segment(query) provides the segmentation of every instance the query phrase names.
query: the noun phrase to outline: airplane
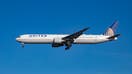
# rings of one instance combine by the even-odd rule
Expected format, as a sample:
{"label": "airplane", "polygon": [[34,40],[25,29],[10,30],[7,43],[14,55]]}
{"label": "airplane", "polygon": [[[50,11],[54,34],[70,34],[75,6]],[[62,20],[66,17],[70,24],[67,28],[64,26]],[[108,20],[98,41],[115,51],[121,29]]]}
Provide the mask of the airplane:
{"label": "airplane", "polygon": [[121,35],[119,34],[115,34],[116,29],[118,24],[118,21],[115,21],[112,25],[107,28],[107,29],[103,34],[99,35],[88,35],[83,33],[89,29],[89,27],[83,29],[78,31],[79,32],[76,32],[72,34],[28,34],[20,35],[20,36],[16,38],[16,41],[22,44],[22,47],[24,47],[24,44],[51,44],[53,48],[54,47],[58,47],[63,46],[67,47],[64,49],[67,50],[71,48],[72,44],[95,44],[107,42],[115,40],[117,40],[117,37]]}

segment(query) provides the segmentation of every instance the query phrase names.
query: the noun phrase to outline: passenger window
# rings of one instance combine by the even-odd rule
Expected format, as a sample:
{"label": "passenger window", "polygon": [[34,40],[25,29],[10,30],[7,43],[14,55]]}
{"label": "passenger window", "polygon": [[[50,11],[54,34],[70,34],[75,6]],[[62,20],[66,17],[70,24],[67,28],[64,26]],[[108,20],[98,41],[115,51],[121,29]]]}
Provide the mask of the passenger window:
{"label": "passenger window", "polygon": [[40,36],[43,37],[43,35]]}
{"label": "passenger window", "polygon": [[47,35],[44,36],[47,37]]}
{"label": "passenger window", "polygon": [[29,37],[32,37],[32,35],[29,35]]}

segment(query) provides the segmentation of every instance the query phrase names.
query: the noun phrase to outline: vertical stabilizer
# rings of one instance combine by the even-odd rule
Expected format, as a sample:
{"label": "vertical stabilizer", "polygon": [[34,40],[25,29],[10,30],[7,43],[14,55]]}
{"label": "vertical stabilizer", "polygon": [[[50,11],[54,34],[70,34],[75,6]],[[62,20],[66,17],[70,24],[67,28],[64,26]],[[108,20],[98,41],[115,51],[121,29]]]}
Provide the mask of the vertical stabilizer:
{"label": "vertical stabilizer", "polygon": [[107,31],[103,34],[107,36],[111,36],[115,35],[116,29],[118,25],[118,21],[116,21],[106,30]]}

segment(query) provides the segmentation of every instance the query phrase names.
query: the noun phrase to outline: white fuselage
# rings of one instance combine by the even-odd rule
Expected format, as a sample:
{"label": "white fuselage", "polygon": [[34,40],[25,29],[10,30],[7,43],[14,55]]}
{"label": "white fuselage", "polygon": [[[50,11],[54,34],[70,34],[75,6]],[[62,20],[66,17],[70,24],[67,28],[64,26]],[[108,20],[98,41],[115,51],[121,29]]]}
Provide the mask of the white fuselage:
{"label": "white fuselage", "polygon": [[[48,44],[53,43],[56,39],[58,43],[63,41],[62,38],[68,36],[68,34],[24,34],[26,35],[21,35],[17,38],[16,39],[18,42],[26,44]],[[76,44],[92,44],[105,42],[110,40],[106,38],[110,37],[109,36],[101,35],[88,35],[84,34],[80,36],[76,39],[75,39],[73,43]]]}

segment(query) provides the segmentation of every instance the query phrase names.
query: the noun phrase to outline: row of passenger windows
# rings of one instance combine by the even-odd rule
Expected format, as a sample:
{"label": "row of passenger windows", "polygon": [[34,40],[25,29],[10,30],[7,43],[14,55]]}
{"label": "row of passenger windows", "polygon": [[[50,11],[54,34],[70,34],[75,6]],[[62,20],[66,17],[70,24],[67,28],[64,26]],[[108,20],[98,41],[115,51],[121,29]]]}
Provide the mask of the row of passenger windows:
{"label": "row of passenger windows", "polygon": [[33,35],[29,35],[29,37],[47,37],[47,35],[43,34],[31,34]]}

